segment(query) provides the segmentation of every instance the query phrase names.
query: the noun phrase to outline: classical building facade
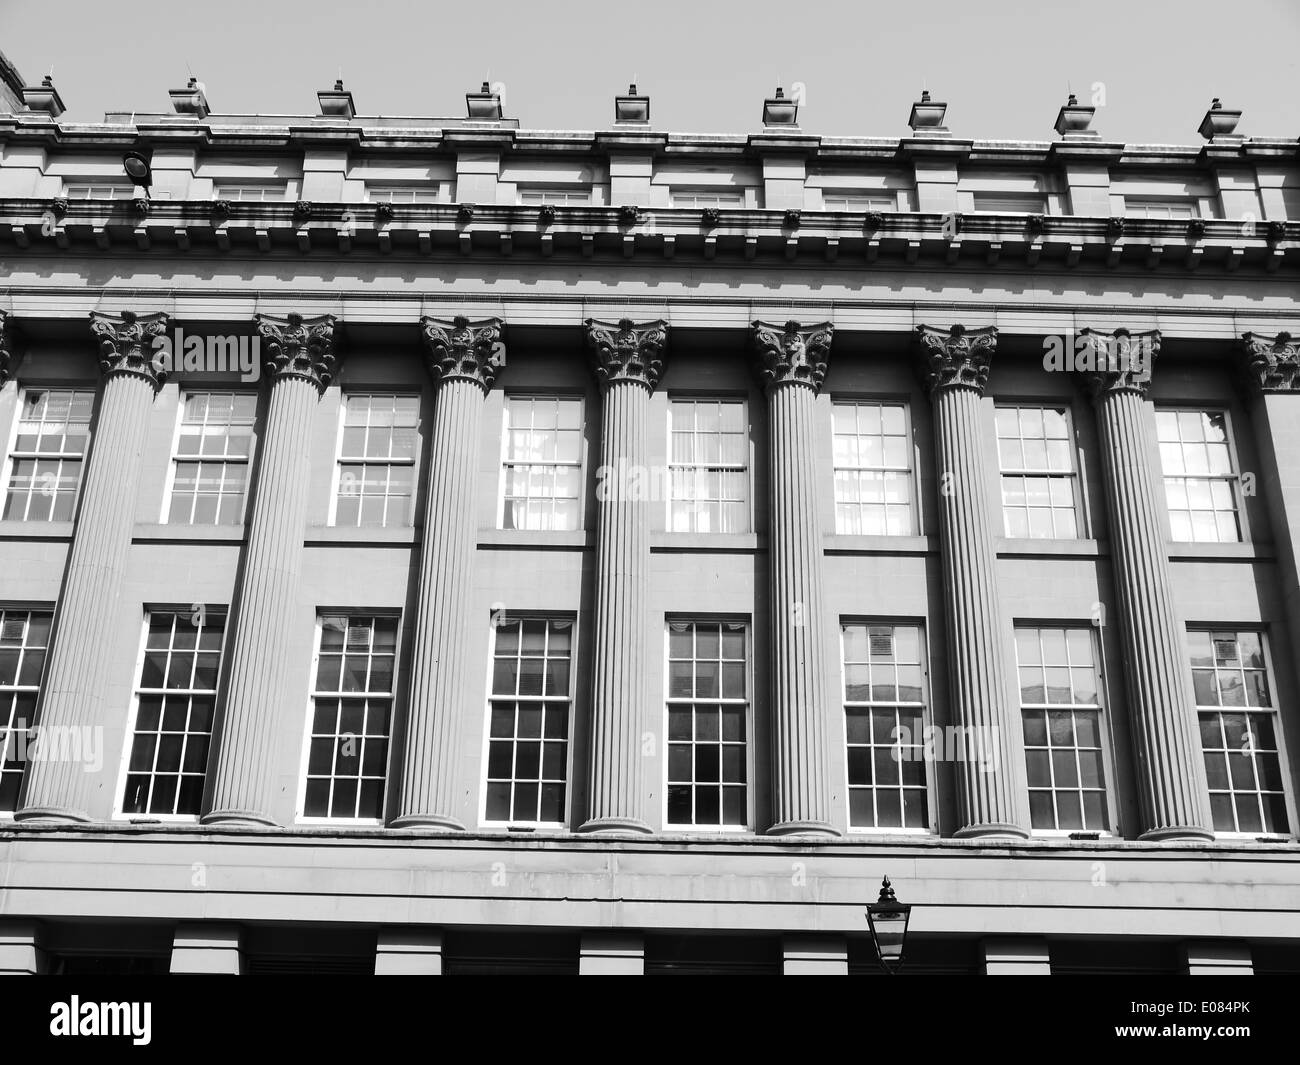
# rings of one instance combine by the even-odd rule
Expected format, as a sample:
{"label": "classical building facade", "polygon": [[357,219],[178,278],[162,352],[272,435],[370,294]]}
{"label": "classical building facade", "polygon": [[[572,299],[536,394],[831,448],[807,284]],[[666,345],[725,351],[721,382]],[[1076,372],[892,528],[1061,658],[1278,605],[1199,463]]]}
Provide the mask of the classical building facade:
{"label": "classical building facade", "polygon": [[1300,167],[1296,138],[1246,138],[1216,100],[1193,147],[1123,145],[1093,132],[1094,109],[1069,101],[1049,142],[963,140],[924,94],[902,138],[808,136],[779,90],[752,136],[662,133],[633,86],[600,133],[521,130],[490,85],[468,95],[466,119],[360,118],[343,84],[319,93],[320,115],[268,117],[212,114],[200,82],[172,91],[173,111],[71,124],[49,78],[0,112],[0,443],[0,972],[874,972],[865,912],[884,876],[913,908],[903,972],[1300,972],[1300,673],[1300,399],[1297,370]]}

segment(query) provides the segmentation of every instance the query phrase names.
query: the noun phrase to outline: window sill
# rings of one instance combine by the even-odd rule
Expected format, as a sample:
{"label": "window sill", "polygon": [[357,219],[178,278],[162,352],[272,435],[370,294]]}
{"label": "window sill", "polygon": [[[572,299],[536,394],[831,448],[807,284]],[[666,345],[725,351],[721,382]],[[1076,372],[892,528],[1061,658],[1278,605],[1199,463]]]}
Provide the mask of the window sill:
{"label": "window sill", "polygon": [[921,556],[938,553],[939,548],[938,537],[908,535],[904,536],[829,534],[823,537],[823,552],[829,554],[910,555]]}
{"label": "window sill", "polygon": [[559,531],[482,529],[477,532],[477,544],[481,548],[552,549],[589,549],[595,546],[594,533],[584,529]]}
{"label": "window sill", "polygon": [[747,553],[752,553],[766,550],[766,537],[753,533],[684,533],[657,531],[651,533],[651,552]]}
{"label": "window sill", "polygon": [[414,527],[368,527],[311,525],[306,529],[305,542],[307,546],[328,546],[340,544],[352,546],[412,545],[420,539]]}
{"label": "window sill", "polygon": [[37,540],[60,541],[71,541],[76,524],[71,521],[50,522],[7,520],[0,522],[0,540],[17,540],[28,541]]}
{"label": "window sill", "polygon": [[996,537],[995,541],[996,553],[1000,557],[1100,558],[1109,554],[1108,543],[1092,539],[1035,539]]}
{"label": "window sill", "polygon": [[240,544],[245,540],[246,529],[244,525],[211,525],[155,524],[137,523],[133,529],[132,542],[161,542],[180,543],[191,542]]}
{"label": "window sill", "polygon": [[1173,561],[1275,561],[1275,554],[1271,546],[1266,547],[1253,542],[1208,543],[1168,542],[1169,558]]}

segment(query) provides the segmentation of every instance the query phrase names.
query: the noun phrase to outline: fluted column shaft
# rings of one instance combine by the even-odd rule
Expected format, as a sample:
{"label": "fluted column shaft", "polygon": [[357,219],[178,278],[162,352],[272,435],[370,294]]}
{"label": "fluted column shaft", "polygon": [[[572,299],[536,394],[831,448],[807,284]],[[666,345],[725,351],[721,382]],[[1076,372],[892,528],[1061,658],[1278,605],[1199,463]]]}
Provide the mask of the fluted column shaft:
{"label": "fluted column shaft", "polygon": [[958,792],[958,837],[1028,835],[1027,801],[1017,772],[1019,712],[1010,699],[1005,624],[998,585],[995,540],[986,485],[987,471],[982,425],[982,397],[996,340],[995,328],[969,331],[958,325],[946,333],[925,326],[919,327],[922,348],[923,378],[932,398],[937,469],[939,476],[939,517],[948,655],[950,709],[963,741],[955,769]]}
{"label": "fluted column shaft", "polygon": [[600,463],[612,488],[598,495],[598,524],[591,732],[592,753],[588,819],[582,831],[651,831],[642,816],[643,777],[641,739],[647,678],[645,657],[647,588],[649,557],[649,502],[624,489],[623,473],[645,465],[648,457],[649,387],[640,381],[621,379],[610,382],[603,395]]}
{"label": "fluted column shaft", "polygon": [[[83,479],[82,497],[57,613],[38,720],[41,731],[100,728],[106,725],[103,702],[113,658],[113,645],[106,635],[118,630],[122,620],[119,610],[121,584],[135,518],[136,486],[156,386],[149,375],[127,371],[110,371],[104,381],[93,444]],[[27,767],[24,805],[15,818],[87,821],[95,793],[113,786],[114,774],[107,769],[91,775],[80,761],[34,759]]]}
{"label": "fluted column shaft", "polygon": [[[1020,724],[1007,696],[1008,675],[996,566],[995,541],[985,483],[987,471],[980,421],[981,395],[974,388],[960,386],[936,390],[934,404],[936,452],[941,484],[939,511],[952,712],[968,743],[956,766],[960,822],[956,836],[1027,835],[1012,767],[1015,748],[1011,738]],[[997,746],[997,765],[981,764],[971,739],[980,744]],[[950,478],[944,491],[944,474]]]}
{"label": "fluted column shaft", "polygon": [[1207,788],[1173,591],[1168,554],[1159,518],[1164,502],[1158,491],[1151,461],[1156,452],[1150,407],[1139,391],[1121,387],[1104,389],[1097,399],[1099,437],[1106,490],[1131,734],[1135,747],[1137,780],[1146,839],[1211,839]]}
{"label": "fluted column shaft", "polygon": [[451,322],[422,320],[436,391],[420,563],[420,581],[413,649],[400,803],[393,827],[464,831],[472,791],[461,777],[469,703],[469,647],[477,632],[470,613],[476,541],[475,478],[484,398],[493,381],[499,358],[500,321],[472,323],[460,316]]}
{"label": "fluted column shaft", "polygon": [[283,681],[295,633],[309,490],[311,424],[320,393],[332,370],[334,319],[328,316],[306,321],[294,314],[284,321],[259,317],[258,330],[271,349],[273,372],[242,576],[232,611],[227,690],[208,809],[203,823],[275,824],[276,780],[286,763],[282,756],[283,715],[301,706],[300,693],[285,693]]}
{"label": "fluted column shaft", "polygon": [[769,516],[770,608],[775,819],[770,833],[838,833],[831,827],[827,743],[829,705],[826,694],[822,587],[823,569],[817,490],[818,477],[814,421],[815,391],[811,385],[789,381],[769,388],[769,469],[771,504]]}

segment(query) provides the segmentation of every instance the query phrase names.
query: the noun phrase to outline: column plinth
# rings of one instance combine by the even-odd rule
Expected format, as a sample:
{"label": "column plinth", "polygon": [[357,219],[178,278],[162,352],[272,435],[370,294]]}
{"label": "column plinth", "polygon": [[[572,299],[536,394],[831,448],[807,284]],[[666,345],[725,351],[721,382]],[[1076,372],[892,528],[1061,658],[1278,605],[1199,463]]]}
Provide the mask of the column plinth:
{"label": "column plinth", "polygon": [[1096,369],[1083,376],[1096,408],[1107,503],[1128,705],[1136,762],[1136,779],[1145,829],[1140,838],[1148,840],[1212,840],[1207,788],[1180,624],[1174,600],[1168,551],[1159,517],[1164,504],[1152,466],[1156,453],[1153,413],[1146,398],[1161,337],[1155,330],[1135,337],[1121,329],[1111,338],[1084,329]]}
{"label": "column plinth", "polygon": [[597,534],[591,734],[592,749],[588,817],[578,830],[590,833],[650,833],[651,829],[642,816],[644,771],[640,734],[646,720],[646,607],[649,560],[649,501],[634,489],[641,481],[630,471],[643,470],[648,461],[648,426],[650,397],[660,378],[667,335],[666,323],[600,322],[589,318],[585,327],[594,370],[602,389],[601,455],[597,494]]}
{"label": "column plinth", "polygon": [[[165,375],[153,365],[152,339],[166,334],[169,318],[164,314],[140,316],[127,312],[120,316],[91,313],[91,328],[100,346],[100,366],[104,376],[95,433],[85,470],[75,530],[53,628],[51,650],[36,721],[39,731],[85,736],[88,729],[105,727],[103,695],[112,664],[110,646],[103,634],[117,629],[121,583],[135,519],[136,487],[153,398]],[[68,759],[41,759],[38,754],[27,767],[23,808],[15,813],[15,820],[86,822],[96,791],[114,785],[112,772],[88,773],[84,764]]]}
{"label": "column plinth", "polygon": [[281,765],[278,714],[298,701],[283,690],[283,671],[296,623],[309,485],[309,441],[313,413],[335,367],[335,317],[327,315],[307,320],[293,313],[283,320],[257,315],[254,322],[270,356],[270,394],[241,582],[233,604],[229,675],[209,811],[200,819],[207,824],[274,825],[275,779]]}
{"label": "column plinth", "polygon": [[468,800],[460,774],[467,716],[477,712],[468,705],[468,652],[474,630],[470,609],[476,538],[474,486],[483,404],[501,362],[503,322],[496,318],[472,323],[462,316],[446,322],[427,317],[420,321],[436,392],[420,562],[420,576],[399,812],[389,827],[465,831],[462,812]]}
{"label": "column plinth", "polygon": [[817,393],[826,372],[833,332],[830,322],[806,327],[794,321],[779,327],[755,321],[753,331],[756,366],[768,399],[770,508],[769,519],[771,691],[773,756],[774,820],[768,834],[839,836],[831,821],[827,737],[828,704],[825,682],[822,545],[818,513],[814,411]]}
{"label": "column plinth", "polygon": [[996,342],[996,328],[969,330],[957,325],[948,331],[919,326],[922,381],[930,394],[934,413],[936,459],[939,476],[939,510],[951,711],[963,743],[956,769],[960,825],[954,837],[1028,837],[1028,818],[1015,760],[1018,748],[1012,737],[1021,724],[1008,696],[1005,630],[996,574],[996,551],[986,487],[985,452],[981,427],[981,403]]}

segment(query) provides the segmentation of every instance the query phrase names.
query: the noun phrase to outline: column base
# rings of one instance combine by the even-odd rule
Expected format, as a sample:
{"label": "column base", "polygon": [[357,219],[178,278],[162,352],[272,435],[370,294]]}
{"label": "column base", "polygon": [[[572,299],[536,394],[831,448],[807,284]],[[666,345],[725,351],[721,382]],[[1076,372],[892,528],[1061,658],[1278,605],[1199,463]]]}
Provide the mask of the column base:
{"label": "column base", "polygon": [[610,817],[591,818],[578,827],[578,832],[588,834],[625,834],[646,835],[653,834],[653,829],[642,820],[634,818]]}
{"label": "column base", "polygon": [[990,823],[966,826],[953,834],[954,838],[979,838],[988,837],[1016,839],[1026,839],[1030,838],[1030,832],[1016,825],[1007,823]]}
{"label": "column base", "polygon": [[807,820],[782,822],[772,826],[766,830],[765,835],[814,835],[838,838],[843,834],[827,822]]}
{"label": "column base", "polygon": [[1149,830],[1138,837],[1140,841],[1162,842],[1166,841],[1173,842],[1183,841],[1192,842],[1212,842],[1215,838],[1214,833],[1198,826],[1172,826]]}
{"label": "column base", "polygon": [[467,828],[461,821],[449,815],[425,814],[406,814],[398,817],[387,823],[387,827],[397,829],[418,829],[434,831],[457,832],[466,832]]}
{"label": "column base", "polygon": [[278,822],[259,812],[239,810],[219,810],[210,812],[200,817],[200,824],[228,827],[281,827]]}
{"label": "column base", "polygon": [[83,812],[67,808],[43,806],[25,808],[15,812],[13,816],[15,821],[44,821],[60,823],[90,823],[93,819]]}

